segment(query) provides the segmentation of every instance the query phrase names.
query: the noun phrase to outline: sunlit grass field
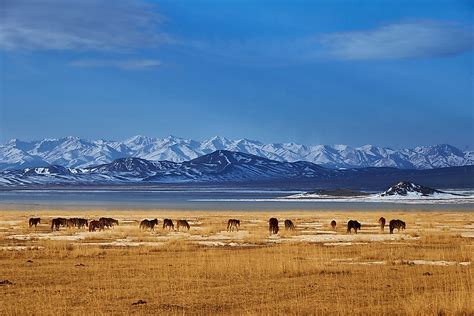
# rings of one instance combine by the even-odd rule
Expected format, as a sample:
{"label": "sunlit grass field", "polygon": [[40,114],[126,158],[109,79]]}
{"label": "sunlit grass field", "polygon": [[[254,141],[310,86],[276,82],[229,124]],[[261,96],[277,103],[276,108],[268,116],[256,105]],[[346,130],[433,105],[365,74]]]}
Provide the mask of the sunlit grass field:
{"label": "sunlit grass field", "polygon": [[[358,212],[354,211],[324,212],[207,212],[119,211],[108,210],[79,212],[46,212],[3,211],[0,215],[0,283],[0,315],[117,314],[313,314],[365,315],[370,314],[403,315],[474,315],[474,298],[472,264],[474,253],[474,212],[430,212],[410,211]],[[65,228],[51,232],[51,219],[56,216],[94,219],[104,216],[116,217],[121,225],[101,232]],[[380,216],[403,219],[407,224],[407,229],[390,235],[387,228],[381,232],[377,222]],[[192,230],[179,232],[164,230],[160,226],[165,217],[174,219],[188,219]],[[159,218],[159,225],[153,232],[140,230],[137,225],[141,219]],[[360,220],[363,229],[356,235],[346,233],[345,223],[350,219]],[[268,219],[273,216],[280,220],[280,233],[276,236],[268,236]],[[240,232],[226,232],[228,218],[241,219]],[[27,227],[29,216],[40,216],[43,222],[36,229]],[[297,229],[293,232],[285,231],[283,224],[284,219],[292,219]],[[335,231],[328,225],[333,218],[339,223]]]}

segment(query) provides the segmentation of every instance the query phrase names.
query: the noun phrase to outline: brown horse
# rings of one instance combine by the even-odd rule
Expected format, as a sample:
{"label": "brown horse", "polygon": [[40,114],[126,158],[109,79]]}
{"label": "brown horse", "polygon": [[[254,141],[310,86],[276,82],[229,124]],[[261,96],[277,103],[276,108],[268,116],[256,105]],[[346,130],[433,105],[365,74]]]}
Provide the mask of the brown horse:
{"label": "brown horse", "polygon": [[29,221],[29,227],[35,226],[35,229],[37,225],[40,224],[40,220],[42,219],[39,218],[30,218]]}
{"label": "brown horse", "polygon": [[295,226],[293,222],[292,221],[287,219],[287,220],[284,221],[285,229],[288,230],[293,231],[295,230]]}
{"label": "brown horse", "polygon": [[77,219],[75,218],[68,218],[70,219],[66,219],[66,227],[68,228],[72,228],[77,226]]}
{"label": "brown horse", "polygon": [[89,232],[97,231],[96,230],[97,228],[99,231],[103,230],[105,226],[104,221],[101,221],[93,220],[89,222]]}
{"label": "brown horse", "polygon": [[234,229],[234,228],[238,231],[239,231],[240,225],[240,220],[234,219],[229,219],[228,222],[227,227],[227,231],[233,231]]}
{"label": "brown horse", "polygon": [[357,235],[357,231],[361,229],[361,224],[357,221],[353,220],[349,220],[347,226],[347,232],[350,233],[351,233],[351,229],[354,229],[354,231]]}
{"label": "brown horse", "polygon": [[337,224],[335,220],[332,220],[330,224],[333,230],[336,230],[336,226]]}
{"label": "brown horse", "polygon": [[52,221],[51,228],[52,232],[54,229],[58,230],[62,225],[64,228],[67,224],[67,219],[65,218],[54,218]]}
{"label": "brown horse", "polygon": [[380,228],[383,233],[384,229],[386,223],[386,219],[384,217],[380,217],[379,221],[377,222],[380,224]]}
{"label": "brown horse", "polygon": [[177,229],[179,232],[180,228],[180,227],[184,227],[185,229],[189,231],[190,230],[190,226],[188,222],[186,221],[188,220],[177,220]]}
{"label": "brown horse", "polygon": [[396,227],[399,232],[401,230],[399,229],[405,230],[406,226],[405,222],[398,219],[396,220],[391,220],[389,224],[390,234],[393,234],[393,231]]}
{"label": "brown horse", "polygon": [[274,218],[270,218],[269,221],[269,233],[272,234],[277,234],[279,230],[278,221],[278,219]]}
{"label": "brown horse", "polygon": [[156,218],[152,220],[148,220],[146,219],[141,221],[139,226],[141,230],[142,229],[149,229],[154,231],[154,226],[158,224],[158,220]]}
{"label": "brown horse", "polygon": [[76,223],[77,228],[81,228],[88,227],[88,220],[83,218],[77,218]]}
{"label": "brown horse", "polygon": [[174,230],[174,225],[172,220],[167,218],[163,220],[163,229],[168,228],[168,230]]}
{"label": "brown horse", "polygon": [[118,220],[112,218],[108,218],[102,217],[98,220],[101,222],[103,222],[104,226],[104,227],[109,228],[114,226],[115,225],[119,225],[119,224]]}

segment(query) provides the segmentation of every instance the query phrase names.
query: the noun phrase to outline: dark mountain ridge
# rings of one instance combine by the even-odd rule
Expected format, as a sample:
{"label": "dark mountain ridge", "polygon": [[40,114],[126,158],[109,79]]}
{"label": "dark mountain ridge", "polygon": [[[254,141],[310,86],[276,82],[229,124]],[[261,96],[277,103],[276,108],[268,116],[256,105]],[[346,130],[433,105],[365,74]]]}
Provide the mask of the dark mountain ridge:
{"label": "dark mountain ridge", "polygon": [[330,169],[307,161],[283,162],[245,153],[235,152],[224,150],[218,150],[209,154],[187,161],[179,163],[168,161],[150,161],[139,158],[121,158],[109,163],[87,168],[68,168],[56,165],[39,168],[30,168],[0,172],[0,186],[6,187],[40,185],[122,185],[127,184],[154,185],[163,184],[184,185],[188,184],[201,185],[233,185],[242,186],[299,188],[324,189],[345,188],[357,190],[378,190],[387,188],[388,184],[403,180],[421,183],[438,188],[474,188],[474,166],[455,167],[421,170],[415,170],[380,167],[341,169]]}

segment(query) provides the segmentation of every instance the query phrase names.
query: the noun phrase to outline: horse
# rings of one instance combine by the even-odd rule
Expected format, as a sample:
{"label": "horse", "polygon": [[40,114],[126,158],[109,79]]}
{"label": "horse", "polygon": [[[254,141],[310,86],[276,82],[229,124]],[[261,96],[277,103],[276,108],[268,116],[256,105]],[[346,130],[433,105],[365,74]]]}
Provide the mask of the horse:
{"label": "horse", "polygon": [[174,231],[174,225],[172,220],[167,218],[163,220],[163,229],[168,228],[168,230],[169,230],[173,229]]}
{"label": "horse", "polygon": [[55,230],[53,229],[59,230],[60,226],[64,226],[63,227],[67,225],[67,219],[65,218],[54,218],[52,221],[51,227],[51,231]]}
{"label": "horse", "polygon": [[35,226],[35,229],[39,223],[40,225],[40,221],[41,219],[39,218],[30,218],[29,221],[29,227]]}
{"label": "horse", "polygon": [[274,218],[270,218],[269,221],[269,233],[272,234],[277,234],[279,230],[278,223],[278,219]]}
{"label": "horse", "polygon": [[75,218],[70,218],[66,220],[66,224],[67,228],[69,228],[76,227],[77,225],[77,219]]}
{"label": "horse", "polygon": [[156,218],[152,220],[148,220],[146,219],[141,221],[139,227],[141,229],[147,229],[154,230],[155,225],[159,224],[158,223],[158,221]]}
{"label": "horse", "polygon": [[384,217],[380,217],[379,221],[377,222],[380,224],[380,228],[383,233],[384,229],[386,223],[386,219]]}
{"label": "horse", "polygon": [[336,226],[337,224],[335,220],[332,220],[330,224],[333,230],[336,230]]}
{"label": "horse", "polygon": [[79,228],[88,227],[88,220],[83,218],[77,218],[76,225]]}
{"label": "horse", "polygon": [[190,228],[190,226],[188,222],[186,221],[188,220],[177,220],[177,228],[178,232],[181,226],[182,226],[186,228],[186,230],[189,230]]}
{"label": "horse", "polygon": [[293,222],[292,221],[287,219],[287,220],[284,221],[285,229],[288,230],[293,231],[295,230],[295,226]]}
{"label": "horse", "polygon": [[393,231],[396,227],[399,232],[401,230],[399,229],[405,230],[406,226],[405,222],[402,221],[398,219],[396,220],[391,220],[389,224],[390,234],[393,234]]}
{"label": "horse", "polygon": [[89,222],[89,232],[92,232],[96,230],[97,228],[100,231],[104,229],[105,226],[104,221],[101,221],[93,220]]}
{"label": "horse", "polygon": [[228,222],[227,227],[227,231],[233,231],[234,229],[234,228],[238,231],[239,231],[240,225],[240,220],[234,219],[229,219]]}
{"label": "horse", "polygon": [[347,226],[347,232],[350,233],[351,233],[351,229],[355,229],[354,230],[357,235],[357,231],[361,229],[361,224],[357,221],[353,220],[349,220]]}
{"label": "horse", "polygon": [[98,220],[104,223],[104,227],[105,227],[109,228],[114,226],[115,225],[119,225],[119,224],[118,220],[112,218],[108,218],[102,217]]}

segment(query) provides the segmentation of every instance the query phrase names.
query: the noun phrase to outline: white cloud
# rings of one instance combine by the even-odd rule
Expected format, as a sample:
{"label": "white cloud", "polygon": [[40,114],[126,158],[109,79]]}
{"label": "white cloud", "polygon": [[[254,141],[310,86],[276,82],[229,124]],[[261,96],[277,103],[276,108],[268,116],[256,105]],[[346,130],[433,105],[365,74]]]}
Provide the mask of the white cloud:
{"label": "white cloud", "polygon": [[140,0],[133,1],[117,0],[81,0],[75,1],[53,0],[34,1],[30,0],[3,0],[0,9],[0,48],[7,50],[62,50],[105,51],[130,50],[153,46],[173,41],[168,35],[159,31],[159,27],[165,18],[155,13],[151,5]]}
{"label": "white cloud", "polygon": [[155,68],[161,66],[161,61],[154,59],[122,59],[118,60],[104,59],[84,59],[71,62],[70,65],[77,67],[109,67],[122,69],[127,70],[142,70]]}
{"label": "white cloud", "polygon": [[474,37],[472,31],[455,24],[441,23],[430,21],[422,21],[420,22],[402,23],[392,24],[370,30],[327,34],[321,37],[321,43],[326,51],[333,57],[346,60],[364,60],[393,59],[427,57],[454,55],[473,50],[473,43]]}

